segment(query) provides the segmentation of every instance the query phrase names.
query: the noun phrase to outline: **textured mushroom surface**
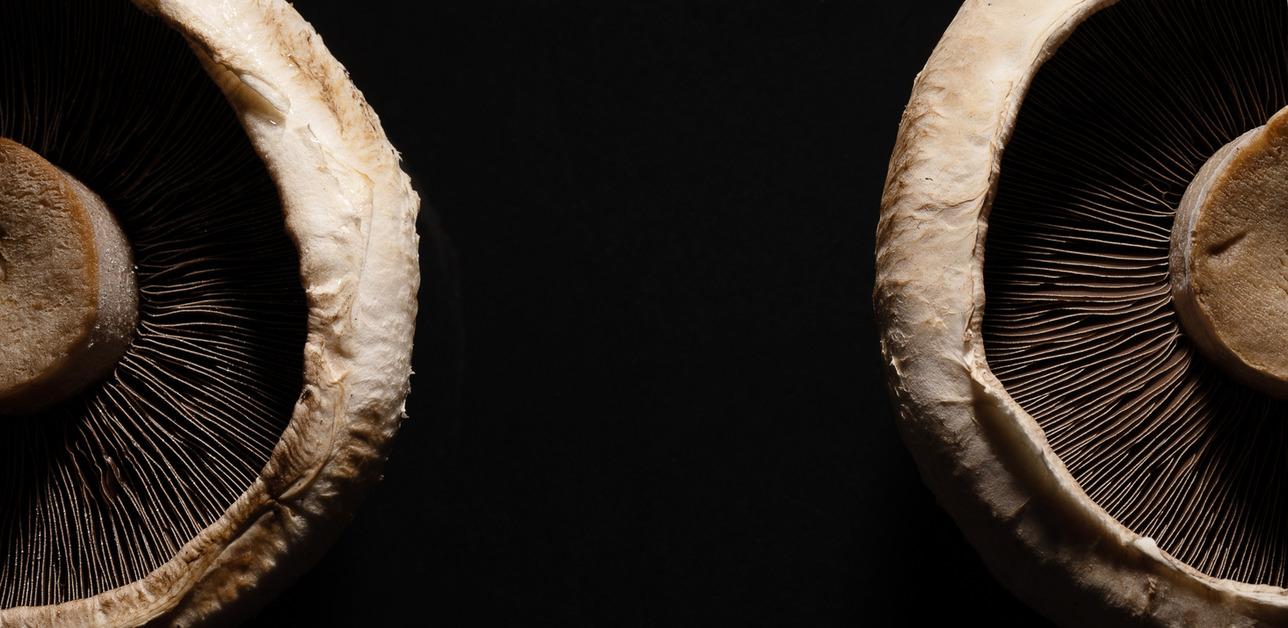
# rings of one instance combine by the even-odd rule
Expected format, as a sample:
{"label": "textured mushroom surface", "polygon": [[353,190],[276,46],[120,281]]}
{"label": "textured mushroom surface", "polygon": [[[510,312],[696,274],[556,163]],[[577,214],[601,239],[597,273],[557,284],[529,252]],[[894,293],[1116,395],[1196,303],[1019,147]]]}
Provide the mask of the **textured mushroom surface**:
{"label": "textured mushroom surface", "polygon": [[19,143],[0,137],[0,339],[0,414],[30,413],[62,400],[105,376],[115,365],[131,341],[137,321],[137,292],[131,249],[113,215],[100,198],[74,178]]}
{"label": "textured mushroom surface", "polygon": [[1178,206],[1171,235],[1170,274],[1173,300],[1185,333],[1205,356],[1238,379],[1277,398],[1288,397],[1288,299],[1288,145],[1288,109],[1278,111],[1265,125],[1241,135],[1214,154],[1194,178]]}
{"label": "textured mushroom surface", "polygon": [[[1264,123],[1288,102],[1288,4],[1255,0],[1213,3],[1134,0],[1110,7],[1086,20],[1038,73],[1021,110],[1002,165],[987,238],[984,330],[988,363],[1014,400],[1039,422],[1051,446],[1089,497],[1134,532],[1154,539],[1162,549],[1209,575],[1257,584],[1288,586],[1288,456],[1288,406],[1244,385],[1201,355],[1180,325],[1169,287],[1169,244],[1175,209],[1200,168],[1223,146]],[[1267,333],[1278,321],[1266,321],[1259,332]],[[1276,290],[1269,284],[1249,290]]]}

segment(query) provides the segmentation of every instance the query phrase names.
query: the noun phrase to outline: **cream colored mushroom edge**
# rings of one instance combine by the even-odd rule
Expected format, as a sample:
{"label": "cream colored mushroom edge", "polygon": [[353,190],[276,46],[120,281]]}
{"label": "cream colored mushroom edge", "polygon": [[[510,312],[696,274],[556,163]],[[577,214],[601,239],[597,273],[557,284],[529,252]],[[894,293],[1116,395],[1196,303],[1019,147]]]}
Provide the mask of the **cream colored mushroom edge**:
{"label": "cream colored mushroom edge", "polygon": [[[1281,231],[1288,217],[1281,143],[1288,78],[1288,5],[1252,0],[1216,3],[1151,0],[967,0],[914,83],[886,178],[877,237],[875,303],[883,358],[900,431],[926,482],[998,579],[1030,605],[1063,625],[1288,626],[1280,483],[1281,436],[1288,418],[1281,392],[1285,270]],[[954,586],[928,566],[927,589]]]}
{"label": "cream colored mushroom edge", "polygon": [[[284,0],[107,0],[178,32],[230,105],[260,164],[245,169],[265,168],[281,207],[276,216],[298,257],[298,290],[302,297],[301,383],[281,433],[262,468],[216,520],[166,557],[163,541],[136,548],[120,538],[89,543],[81,567],[0,599],[40,600],[68,591],[88,591],[91,577],[119,578],[156,556],[158,565],[136,580],[89,596],[39,605],[0,606],[0,626],[102,626],[226,624],[248,616],[317,559],[352,515],[363,493],[377,478],[404,413],[419,285],[416,222],[419,200],[376,116],[312,27]],[[170,319],[144,310],[138,324],[188,356],[207,350],[179,341],[183,326],[229,327],[239,313],[226,307],[213,322],[199,318],[226,296],[216,292]],[[91,260],[78,277],[89,285],[84,308],[66,316],[69,325],[94,326],[80,312],[94,312],[95,279],[129,267],[128,251],[101,251],[120,239],[84,231],[74,258]],[[154,285],[139,280],[140,308],[171,295],[154,279],[169,271],[147,261],[185,252],[153,243],[136,262]],[[83,186],[103,195],[108,210],[125,194],[91,188],[111,172],[67,172],[42,175],[43,186]],[[119,498],[131,459],[100,459],[93,490]],[[252,402],[230,399],[231,409],[191,418],[204,426],[191,434],[216,433]],[[122,275],[116,288],[99,290],[98,314],[114,317],[114,293],[125,303],[134,296],[133,278]],[[189,121],[173,121],[166,102],[142,111],[147,125],[204,125],[205,112]],[[133,192],[170,203],[184,203],[189,189],[153,190],[142,175]],[[219,236],[230,229],[216,221],[229,208],[217,207],[209,221],[180,226]],[[223,377],[224,366],[184,358],[183,367],[211,378]],[[187,154],[149,155],[144,167],[161,172]],[[67,59],[117,54],[114,49],[82,50],[71,43],[64,55]],[[127,235],[146,226],[147,211],[121,219]],[[27,124],[33,114],[0,110],[0,123]],[[241,185],[222,163],[209,167],[239,194]],[[0,317],[23,317],[30,303],[0,305]],[[154,400],[146,395],[118,398],[122,407],[140,407]],[[150,356],[127,354],[131,369],[144,371]],[[42,217],[71,234],[82,222]],[[0,577],[25,582],[7,558]],[[101,374],[80,374],[77,386],[84,387]],[[128,133],[104,154],[130,146]],[[74,21],[76,8],[92,5],[68,3],[68,19]],[[114,34],[125,42],[139,34],[130,30]],[[202,282],[223,281],[216,268]],[[200,517],[178,514],[179,520],[200,524]],[[173,453],[174,460],[188,462],[193,454]],[[39,502],[56,511],[63,502]],[[234,352],[229,369],[242,357]]]}

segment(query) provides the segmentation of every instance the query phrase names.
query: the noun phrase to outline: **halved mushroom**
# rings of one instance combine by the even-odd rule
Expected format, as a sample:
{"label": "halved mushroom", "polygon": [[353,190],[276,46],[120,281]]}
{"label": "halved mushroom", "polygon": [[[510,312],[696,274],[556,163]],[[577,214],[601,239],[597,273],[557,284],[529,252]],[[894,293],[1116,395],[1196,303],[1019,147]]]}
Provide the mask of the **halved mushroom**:
{"label": "halved mushroom", "polygon": [[1215,2],[1156,0],[983,0],[966,2],[916,83],[889,171],[878,237],[877,311],[882,323],[882,345],[903,434],[929,484],[998,577],[1025,600],[1064,624],[1133,622],[1184,625],[1288,624],[1288,508],[1282,494],[1288,475],[1283,449],[1288,441],[1288,244],[1288,4],[1258,0]]}
{"label": "halved mushroom", "polygon": [[249,614],[319,556],[378,473],[404,412],[418,284],[415,221],[419,202],[374,114],[309,25],[283,0],[8,0],[0,13],[0,379],[0,625],[127,625],[225,622]]}

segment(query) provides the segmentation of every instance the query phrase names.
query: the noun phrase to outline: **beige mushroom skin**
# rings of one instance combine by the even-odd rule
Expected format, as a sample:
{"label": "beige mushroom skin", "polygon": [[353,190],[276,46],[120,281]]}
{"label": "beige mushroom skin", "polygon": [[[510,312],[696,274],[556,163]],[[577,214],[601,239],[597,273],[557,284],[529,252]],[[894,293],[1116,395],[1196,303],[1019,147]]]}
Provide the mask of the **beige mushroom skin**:
{"label": "beige mushroom skin", "polygon": [[302,280],[309,308],[303,389],[288,426],[261,475],[223,515],[169,561],[143,579],[97,596],[52,606],[0,610],[0,626],[76,626],[195,625],[231,623],[250,614],[318,558],[352,514],[365,489],[377,480],[395,433],[404,417],[419,280],[415,221],[420,203],[376,117],[312,27],[283,0],[136,0],[141,9],[157,15],[187,39],[213,79],[225,93],[279,189],[287,230],[299,250]]}
{"label": "beige mushroom skin", "polygon": [[1066,625],[1134,625],[1235,626],[1288,624],[1288,593],[1281,589],[1210,578],[1168,555],[1151,540],[1124,527],[1086,496],[1047,442],[1037,422],[1013,401],[988,367],[981,328],[984,303],[983,259],[989,205],[996,185],[1002,153],[1033,75],[1082,21],[1113,2],[1106,0],[967,0],[915,82],[888,170],[877,237],[877,272],[874,298],[884,361],[901,432],[927,483],[996,575],[1009,588],[1039,610]]}
{"label": "beige mushroom skin", "polygon": [[1189,338],[1227,372],[1253,387],[1280,398],[1288,397],[1288,286],[1288,110],[1282,110],[1261,127],[1248,132],[1228,144],[1209,159],[1188,188],[1178,208],[1172,235],[1170,266],[1174,303]]}

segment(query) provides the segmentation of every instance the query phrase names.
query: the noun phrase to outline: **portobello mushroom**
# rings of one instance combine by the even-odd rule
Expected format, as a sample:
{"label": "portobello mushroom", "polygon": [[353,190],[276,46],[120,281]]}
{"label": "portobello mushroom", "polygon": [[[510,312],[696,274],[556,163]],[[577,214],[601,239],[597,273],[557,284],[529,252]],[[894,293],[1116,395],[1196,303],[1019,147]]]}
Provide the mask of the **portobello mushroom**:
{"label": "portobello mushroom", "polygon": [[284,0],[9,0],[0,23],[0,479],[0,625],[187,625],[231,622],[248,615],[319,557],[379,472],[404,413],[418,285],[416,218],[419,202],[376,117],[312,28]]}
{"label": "portobello mushroom", "polygon": [[1030,604],[1063,624],[1251,625],[1288,623],[1288,510],[1282,497],[1288,471],[1283,451],[1288,439],[1288,322],[1287,196],[1288,4],[1259,0],[1204,2],[1192,0],[972,0],[965,3],[915,84],[890,165],[878,234],[876,304],[887,371],[902,433],[927,482],[999,579]]}

